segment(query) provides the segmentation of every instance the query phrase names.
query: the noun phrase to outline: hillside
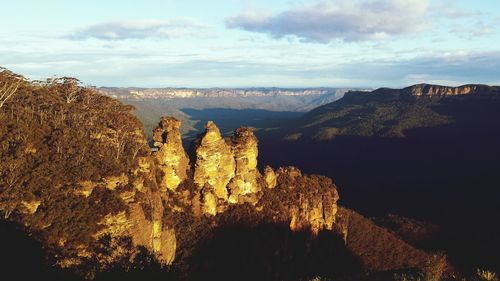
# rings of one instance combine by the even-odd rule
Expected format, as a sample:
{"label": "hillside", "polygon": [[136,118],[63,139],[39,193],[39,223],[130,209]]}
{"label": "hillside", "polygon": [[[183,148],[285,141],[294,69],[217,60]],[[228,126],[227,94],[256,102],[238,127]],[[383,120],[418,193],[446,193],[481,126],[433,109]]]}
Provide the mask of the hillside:
{"label": "hillside", "polygon": [[437,224],[441,230],[425,247],[448,252],[457,265],[469,267],[487,265],[497,269],[500,256],[500,227],[493,223],[500,212],[496,199],[500,195],[496,183],[500,152],[500,88],[481,85],[469,85],[455,88],[429,85],[417,85],[402,89],[379,89],[372,92],[349,92],[341,99],[313,110],[278,130],[260,133],[262,157],[261,163],[271,165],[286,165],[292,163],[307,172],[323,174],[335,178],[345,205],[371,217],[392,213]]}
{"label": "hillside", "polygon": [[453,123],[460,117],[462,108],[458,104],[463,101],[478,102],[500,99],[500,87],[492,87],[484,85],[466,85],[457,88],[422,84],[402,89],[393,89],[383,88],[370,92],[349,92],[339,100],[319,107],[309,112],[300,118],[289,128],[284,127],[281,133],[286,140],[310,139],[322,141],[331,140],[338,136],[389,137],[404,137],[406,131],[411,129],[437,127]]}

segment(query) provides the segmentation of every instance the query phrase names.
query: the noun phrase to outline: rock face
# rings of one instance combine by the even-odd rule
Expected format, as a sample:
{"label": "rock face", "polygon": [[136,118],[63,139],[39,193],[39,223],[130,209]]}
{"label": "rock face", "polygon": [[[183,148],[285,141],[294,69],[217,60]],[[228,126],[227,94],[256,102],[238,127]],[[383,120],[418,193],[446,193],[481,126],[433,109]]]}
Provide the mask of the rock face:
{"label": "rock face", "polygon": [[233,135],[231,138],[232,150],[234,155],[236,167],[234,176],[229,184],[229,192],[230,190],[229,203],[233,204],[244,201],[244,197],[249,195],[258,193],[260,191],[260,187],[257,182],[257,179],[260,175],[257,169],[257,159],[258,153],[257,140],[250,128],[239,128],[234,131]]}
{"label": "rock face", "polygon": [[267,193],[260,201],[258,206],[264,209],[272,210],[272,217],[280,217],[279,220],[285,223],[289,223],[291,229],[295,231],[309,229],[315,234],[322,230],[332,230],[335,223],[335,216],[337,212],[337,202],[339,198],[336,188],[330,179],[325,177],[312,175],[313,176],[303,175],[300,170],[294,167],[288,167],[284,168],[279,168],[276,172],[276,187],[267,191]]}
{"label": "rock face", "polygon": [[276,187],[277,181],[276,175],[274,171],[271,166],[266,166],[264,169],[264,179],[267,185],[267,188],[272,189]]}
{"label": "rock face", "polygon": [[478,89],[479,85],[466,85],[458,87],[451,87],[434,85],[424,84],[418,84],[407,88],[403,91],[410,94],[413,96],[441,96],[460,95],[464,95],[474,93]]}
{"label": "rock face", "polygon": [[223,139],[219,130],[213,122],[209,121],[206,125],[206,130],[195,146],[196,159],[194,171],[194,181],[199,187],[201,189],[207,184],[211,185],[217,198],[227,202],[228,199],[228,193],[227,186],[230,181],[235,175],[235,160],[232,151],[231,146]]}
{"label": "rock face", "polygon": [[[143,247],[149,251],[160,261],[165,264],[170,264],[175,260],[176,244],[176,237],[175,230],[164,223],[162,219],[165,212],[162,200],[163,193],[157,188],[155,180],[155,164],[153,159],[149,157],[136,157],[137,167],[127,175],[114,176],[105,178],[99,182],[86,181],[84,187],[87,192],[75,192],[84,200],[93,200],[92,194],[100,189],[105,189],[122,199],[126,209],[117,213],[111,212],[104,216],[97,224],[100,228],[91,236],[96,240],[88,245],[80,244],[77,249],[78,254],[76,258],[72,257],[61,256],[57,263],[64,268],[69,268],[85,264],[91,260],[96,261],[99,270],[103,270],[124,257],[133,257],[137,252],[139,247]],[[110,237],[110,244],[105,249],[104,253],[93,250],[103,237]],[[123,245],[120,241],[129,237],[131,241],[131,245]],[[72,247],[63,243],[59,246]],[[147,146],[145,139],[143,144]]]}
{"label": "rock face", "polygon": [[[135,200],[135,193],[133,201],[129,203],[130,219],[132,226],[130,233],[134,243],[137,245],[144,246],[148,249],[161,261],[166,264],[170,264],[175,260],[176,242],[175,229],[164,224],[163,219],[165,211],[162,201],[162,197],[166,194],[154,189],[155,181],[155,174],[151,172],[154,171],[154,163],[151,163],[152,168],[146,169],[140,166],[135,172],[136,178],[143,178],[144,182],[139,181],[134,186],[133,193],[142,189],[142,193],[147,200],[147,203],[140,200]],[[149,183],[149,188],[142,188],[145,182]],[[144,208],[145,204],[148,207]]]}
{"label": "rock face", "polygon": [[180,131],[181,122],[173,117],[163,117],[158,126],[154,131],[153,139],[154,145],[159,150],[153,155],[157,162],[159,172],[161,173],[159,185],[162,190],[169,189],[167,190],[175,191],[179,184],[186,179],[189,169],[189,159],[182,145],[182,141]]}
{"label": "rock face", "polygon": [[333,192],[329,193],[325,193],[320,196],[309,198],[302,196],[299,197],[299,206],[292,208],[291,215],[292,213],[292,218],[290,222],[290,228],[293,230],[301,230],[310,228],[312,232],[316,234],[322,229],[332,230],[335,222],[335,215],[337,211],[336,202],[338,199],[338,195]]}
{"label": "rock face", "polygon": [[207,215],[211,216],[215,216],[217,213],[218,198],[216,196],[214,188],[209,184],[207,182],[201,191],[201,200],[202,212]]}

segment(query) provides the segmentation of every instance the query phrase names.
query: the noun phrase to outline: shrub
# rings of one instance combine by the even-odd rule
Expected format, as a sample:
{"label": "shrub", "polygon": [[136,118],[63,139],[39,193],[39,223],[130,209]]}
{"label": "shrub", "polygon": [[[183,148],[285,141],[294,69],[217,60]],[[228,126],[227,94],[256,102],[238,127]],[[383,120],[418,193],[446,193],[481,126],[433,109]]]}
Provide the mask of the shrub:
{"label": "shrub", "polygon": [[447,261],[446,255],[443,253],[440,253],[433,255],[428,262],[426,267],[424,267],[425,279],[427,281],[440,281],[448,266]]}
{"label": "shrub", "polygon": [[498,281],[498,278],[496,273],[492,271],[488,270],[480,269],[478,268],[476,271],[477,279],[481,281]]}

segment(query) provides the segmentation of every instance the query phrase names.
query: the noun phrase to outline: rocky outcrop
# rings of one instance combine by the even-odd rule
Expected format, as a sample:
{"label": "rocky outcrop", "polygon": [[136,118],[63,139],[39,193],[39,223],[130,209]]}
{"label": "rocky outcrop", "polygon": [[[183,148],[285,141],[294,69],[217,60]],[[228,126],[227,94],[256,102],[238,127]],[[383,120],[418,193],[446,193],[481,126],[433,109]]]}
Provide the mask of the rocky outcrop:
{"label": "rocky outcrop", "polygon": [[264,169],[264,179],[267,185],[267,188],[272,189],[276,187],[277,181],[276,174],[272,168],[273,167],[267,166]]}
{"label": "rocky outcrop", "polygon": [[257,158],[258,154],[257,139],[250,128],[243,127],[235,130],[233,135],[231,138],[232,149],[236,165],[235,174],[228,186],[230,195],[229,196],[229,203],[235,204],[244,202],[246,196],[250,202],[256,203],[254,195],[260,191],[260,187],[257,182],[257,179],[260,175],[257,169]]}
{"label": "rocky outcrop", "polygon": [[424,84],[418,84],[404,89],[403,92],[409,94],[413,96],[438,96],[440,97],[458,95],[465,95],[473,93],[479,88],[479,85],[465,85],[458,87],[451,87],[434,85]]}
{"label": "rocky outcrop", "polygon": [[160,180],[158,184],[163,191],[167,189],[173,191],[175,191],[179,184],[186,179],[189,169],[189,159],[182,145],[182,141],[180,131],[181,122],[173,117],[163,117],[154,132],[153,138],[154,144],[158,149],[153,155],[157,163],[157,169],[160,174]]}
{"label": "rocky outcrop", "polygon": [[280,194],[284,207],[283,213],[288,214],[289,225],[292,230],[300,230],[309,229],[316,234],[321,230],[332,230],[335,223],[335,216],[337,212],[337,202],[339,198],[338,193],[330,178],[312,175],[314,176],[303,175],[300,170],[294,167],[287,167],[285,168],[279,168],[276,173],[277,177],[277,184],[275,192]]}
{"label": "rocky outcrop", "polygon": [[[207,122],[206,130],[194,143],[195,164],[194,169],[194,182],[197,186],[190,197],[200,201],[192,203],[193,213],[200,213],[209,216],[215,216],[226,211],[228,204],[240,204],[249,203],[257,209],[262,211],[267,220],[289,224],[292,230],[310,229],[314,234],[324,229],[332,231],[335,221],[335,216],[337,209],[336,203],[339,197],[336,188],[330,179],[324,177],[303,175],[301,171],[295,167],[286,167],[275,170],[268,166],[264,167],[264,176],[257,170],[258,143],[257,139],[250,128],[237,128],[229,139],[223,140],[219,130],[213,122]],[[173,196],[185,197],[184,195],[174,193]]]}
{"label": "rocky outcrop", "polygon": [[197,141],[195,144],[195,154],[196,160],[194,170],[194,181],[199,187],[201,190],[207,184],[211,185],[217,198],[227,202],[228,198],[228,193],[227,186],[235,174],[235,160],[232,151],[231,146],[223,139],[219,130],[213,122],[209,121],[206,125],[206,130]]}
{"label": "rocky outcrop", "polygon": [[174,228],[165,224],[163,218],[166,211],[162,201],[166,197],[164,192],[157,189],[156,176],[155,169],[156,171],[155,161],[149,157],[137,158],[139,164],[129,179],[129,184],[133,186],[131,193],[134,193],[133,199],[127,190],[121,191],[121,194],[126,194],[130,200],[128,203],[129,209],[129,219],[132,225],[130,232],[134,245],[142,246],[149,250],[164,264],[170,264],[175,260],[176,244],[176,236]]}
{"label": "rocky outcrop", "polygon": [[212,185],[206,183],[202,190],[201,191],[201,203],[203,215],[204,214],[211,216],[215,216],[217,213],[218,199],[216,193],[215,195],[215,190]]}
{"label": "rocky outcrop", "polygon": [[[75,193],[83,200],[92,200],[93,193],[103,189],[107,189],[121,199],[126,209],[118,212],[111,212],[105,215],[96,223],[98,227],[96,232],[92,234],[93,241],[88,244],[79,244],[76,249],[77,257],[61,255],[57,263],[64,268],[71,268],[87,263],[91,260],[96,262],[97,270],[104,270],[125,257],[134,257],[142,246],[157,258],[162,264],[170,264],[175,260],[176,244],[176,237],[175,230],[164,223],[163,219],[165,211],[162,201],[164,194],[157,189],[155,181],[155,168],[153,159],[146,157],[140,157],[135,160],[139,163],[136,169],[130,171],[128,176],[122,175],[114,177],[109,177],[99,182],[86,181],[83,185],[89,193]],[[96,247],[100,248],[102,239],[109,239],[109,244],[99,251],[95,251]],[[69,248],[74,247],[63,242],[59,246]],[[130,239],[131,244],[123,244],[124,239]],[[72,237],[63,237],[61,241],[66,241]]]}

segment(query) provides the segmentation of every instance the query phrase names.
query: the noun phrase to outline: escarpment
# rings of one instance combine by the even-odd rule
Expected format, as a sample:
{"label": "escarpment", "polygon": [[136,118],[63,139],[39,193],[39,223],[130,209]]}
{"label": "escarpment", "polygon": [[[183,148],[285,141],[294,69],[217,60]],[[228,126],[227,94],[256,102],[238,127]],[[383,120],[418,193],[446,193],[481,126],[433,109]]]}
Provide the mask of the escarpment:
{"label": "escarpment", "polygon": [[480,89],[482,85],[465,85],[458,87],[452,87],[435,85],[425,84],[419,84],[403,89],[403,93],[409,94],[413,96],[440,96],[438,97],[461,95],[466,95],[476,93],[478,89]]}

